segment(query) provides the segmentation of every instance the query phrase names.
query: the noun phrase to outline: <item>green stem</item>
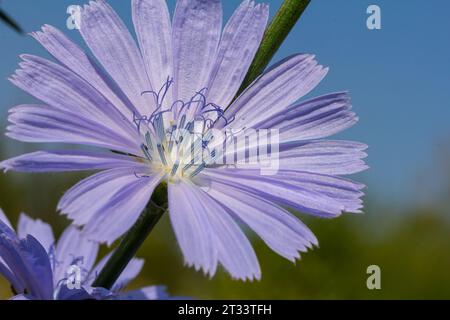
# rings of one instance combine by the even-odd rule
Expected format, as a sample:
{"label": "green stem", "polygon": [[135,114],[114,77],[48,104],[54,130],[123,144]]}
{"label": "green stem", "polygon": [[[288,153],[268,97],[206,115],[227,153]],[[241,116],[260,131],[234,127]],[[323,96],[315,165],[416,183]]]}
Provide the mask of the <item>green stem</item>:
{"label": "green stem", "polygon": [[161,184],[154,192],[151,199],[142,213],[136,222],[123,238],[118,246],[114,251],[111,257],[103,268],[94,282],[92,287],[100,287],[110,289],[114,284],[118,278],[130,261],[135,255],[143,243],[167,209],[167,188],[165,184]]}
{"label": "green stem", "polygon": [[236,97],[240,95],[257,77],[261,75],[270,62],[273,57],[280,47],[283,42],[297,22],[306,8],[309,4],[311,0],[285,0],[279,10],[266,30],[259,48],[243,82],[236,96]]}
{"label": "green stem", "polygon": [[[111,288],[130,261],[135,255],[156,224],[167,209],[167,188],[166,184],[161,184],[154,192],[151,200],[139,218],[133,226],[127,233],[118,246],[107,263],[93,283],[93,287],[102,287],[107,289]],[[243,83],[239,91],[239,94],[258,77],[264,70],[307,6],[311,0],[285,0],[280,9],[274,18],[266,31],[259,49],[255,57]]]}

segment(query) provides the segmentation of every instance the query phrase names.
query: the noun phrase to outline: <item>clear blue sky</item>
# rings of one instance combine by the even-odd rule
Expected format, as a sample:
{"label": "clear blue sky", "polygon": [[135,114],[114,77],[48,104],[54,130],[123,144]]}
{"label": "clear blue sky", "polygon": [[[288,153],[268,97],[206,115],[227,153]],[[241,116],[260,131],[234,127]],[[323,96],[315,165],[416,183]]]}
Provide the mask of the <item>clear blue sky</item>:
{"label": "clear blue sky", "polygon": [[[314,91],[314,95],[339,90],[348,90],[352,93],[354,108],[361,118],[358,125],[340,137],[363,141],[370,146],[368,162],[372,168],[360,177],[370,186],[368,192],[385,200],[411,204],[421,197],[417,195],[420,172],[426,169],[439,170],[432,167],[432,159],[450,140],[450,0],[425,1],[421,0],[312,0],[312,4],[278,53],[276,59],[297,52],[315,53],[320,63],[329,66],[331,70],[326,80]],[[8,108],[21,102],[33,101],[5,80],[16,69],[19,53],[44,54],[43,50],[29,37],[21,37],[0,24],[0,114],[4,120]],[[79,41],[78,32],[65,30],[66,8],[71,4],[84,4],[75,0],[3,0],[1,6],[19,21],[27,32],[37,30],[44,23],[55,25]],[[380,5],[382,12],[382,30],[370,32],[366,27],[366,8],[371,4]],[[131,27],[130,0],[109,0],[111,4]],[[223,0],[225,12],[227,18],[240,0]],[[277,9],[282,1],[266,0],[271,6],[272,15]],[[168,0],[172,10],[174,1]],[[5,131],[3,123],[0,130]]]}

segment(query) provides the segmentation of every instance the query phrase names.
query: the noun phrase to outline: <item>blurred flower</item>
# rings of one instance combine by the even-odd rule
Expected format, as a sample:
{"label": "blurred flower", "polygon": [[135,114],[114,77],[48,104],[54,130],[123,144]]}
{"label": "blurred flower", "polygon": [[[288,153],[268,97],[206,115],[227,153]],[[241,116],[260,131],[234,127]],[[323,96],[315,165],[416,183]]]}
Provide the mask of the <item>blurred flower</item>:
{"label": "blurred flower", "polygon": [[[307,227],[282,207],[288,207],[315,216],[333,218],[345,212],[360,212],[363,185],[337,176],[363,171],[366,145],[354,142],[318,140],[346,129],[357,122],[347,93],[334,93],[300,103],[295,102],[313,90],[329,71],[317,63],[311,54],[298,54],[284,60],[269,69],[235,100],[236,95],[261,41],[268,19],[268,6],[244,0],[222,31],[222,11],[220,0],[178,0],[172,25],[165,0],[132,0],[133,20],[139,43],[139,48],[116,13],[103,1],[95,1],[83,7],[80,16],[80,33],[102,67],[53,26],[47,26],[33,35],[60,63],[56,63],[31,55],[22,55],[21,68],[10,78],[14,84],[42,101],[43,105],[19,105],[10,110],[8,136],[21,141],[74,143],[109,149],[115,152],[73,151],[40,151],[1,162],[0,166],[7,170],[38,172],[87,170],[105,170],[78,183],[63,196],[57,207],[84,230],[90,239],[112,243],[133,225],[148,202],[155,188],[162,182],[167,183],[170,220],[187,263],[213,276],[219,263],[236,279],[260,279],[261,272],[254,250],[237,222],[241,222],[256,232],[272,250],[293,262],[318,241]],[[220,144],[215,132],[230,130],[239,138],[248,129],[276,129],[279,133],[279,170],[273,175],[262,175],[260,170],[240,164],[218,165],[216,160],[229,154],[211,151]],[[254,145],[230,153],[250,153]]]}
{"label": "blurred flower", "polygon": [[11,224],[0,208],[0,275],[4,276],[11,284],[12,289],[17,294],[11,299],[22,300],[72,300],[95,299],[121,299],[131,300],[168,299],[163,287],[152,286],[133,291],[122,292],[123,288],[138,275],[143,265],[143,259],[132,259],[111,290],[90,287],[93,281],[111,255],[106,256],[94,267],[98,251],[98,244],[83,237],[77,227],[71,226],[64,231],[56,245],[51,227],[47,224],[39,220],[33,220],[24,214],[20,216],[17,233],[12,229]]}

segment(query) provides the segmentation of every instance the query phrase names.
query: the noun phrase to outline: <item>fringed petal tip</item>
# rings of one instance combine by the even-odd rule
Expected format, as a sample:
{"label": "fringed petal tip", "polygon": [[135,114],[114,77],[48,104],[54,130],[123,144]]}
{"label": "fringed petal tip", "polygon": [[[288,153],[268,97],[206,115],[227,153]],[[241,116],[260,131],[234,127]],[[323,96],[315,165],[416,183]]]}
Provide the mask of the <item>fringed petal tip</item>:
{"label": "fringed petal tip", "polygon": [[88,3],[83,5],[83,9],[89,8],[90,7],[94,7],[98,5],[104,5],[106,4],[105,0],[90,0]]}
{"label": "fringed petal tip", "polygon": [[[187,267],[192,268],[197,272],[202,271],[210,280],[216,275],[217,269],[217,262],[213,265],[203,265],[190,261],[185,257],[184,265]],[[261,273],[260,269],[244,274],[236,274],[222,266],[222,269],[230,275],[233,280],[247,281],[251,282],[255,280],[257,281],[261,280]]]}
{"label": "fringed petal tip", "polygon": [[48,33],[54,32],[57,30],[56,28],[48,24],[43,24],[45,25],[42,25],[41,29],[36,31],[30,32],[28,35],[35,39],[36,41],[41,42],[43,39],[44,38],[50,34]]}
{"label": "fringed petal tip", "polygon": [[260,270],[256,271],[258,272],[243,274],[234,274],[229,271],[227,271],[227,272],[230,276],[232,280],[236,281],[240,281],[247,282],[247,281],[251,282],[256,281],[260,281],[262,277],[262,274]]}
{"label": "fringed petal tip", "polygon": [[268,14],[270,5],[266,3],[261,3],[255,4],[254,0],[253,2],[252,0],[249,6],[250,8],[254,8],[254,10],[258,11],[263,14]]}
{"label": "fringed petal tip", "polygon": [[247,281],[253,282],[254,281],[260,281],[262,277],[261,271],[259,271],[259,272],[248,275],[233,276],[235,275],[231,274],[231,276],[233,280],[238,280],[246,282]]}
{"label": "fringed petal tip", "polygon": [[295,264],[296,264],[297,261],[301,260],[302,256],[300,255],[303,253],[307,253],[308,251],[312,251],[319,247],[319,243],[317,238],[316,237],[309,229],[304,229],[305,233],[303,234],[303,238],[304,237],[300,243],[299,244],[298,242],[296,247],[291,247],[289,251],[289,252],[282,254],[281,252],[277,252],[286,259]]}
{"label": "fringed petal tip", "polygon": [[112,237],[105,238],[104,235],[100,234],[100,235],[95,231],[91,231],[87,229],[85,224],[81,224],[72,218],[71,219],[71,214],[66,213],[63,211],[59,210],[60,214],[65,216],[70,220],[72,224],[79,228],[81,233],[82,237],[92,242],[97,243],[100,245],[105,245],[108,249],[112,249],[111,248],[116,241],[117,240],[127,232],[125,231],[124,230],[123,234],[118,236],[119,237],[111,238]]}
{"label": "fringed petal tip", "polygon": [[71,217],[70,213],[66,212],[63,204],[61,204],[61,200],[60,200],[57,205],[56,212],[58,214],[65,217],[69,222],[70,220],[70,224],[80,231],[80,235],[84,238],[90,241],[99,243],[100,244],[105,244],[104,242],[93,239],[84,229],[84,224],[81,224],[73,218]]}
{"label": "fringed petal tip", "polygon": [[108,3],[104,0],[90,0],[90,1],[82,6],[81,7],[81,15],[86,14],[91,14],[95,12],[97,10],[104,10],[106,9],[115,13],[115,12]]}
{"label": "fringed petal tip", "polygon": [[186,257],[184,259],[184,263],[185,267],[192,268],[197,272],[202,271],[204,275],[208,277],[210,279],[212,279],[216,273],[216,269],[215,266],[212,270],[212,267],[200,265],[191,261],[188,261]]}
{"label": "fringed petal tip", "polygon": [[17,73],[19,69],[18,69],[16,70],[15,71],[15,72],[7,78],[8,81],[14,85],[18,86],[16,85],[17,79]]}

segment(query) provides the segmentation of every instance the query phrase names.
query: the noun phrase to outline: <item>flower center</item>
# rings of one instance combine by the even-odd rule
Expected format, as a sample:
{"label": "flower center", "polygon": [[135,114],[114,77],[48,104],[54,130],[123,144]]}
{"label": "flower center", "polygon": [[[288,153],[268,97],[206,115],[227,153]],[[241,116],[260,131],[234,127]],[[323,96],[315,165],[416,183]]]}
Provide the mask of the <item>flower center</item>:
{"label": "flower center", "polygon": [[213,162],[216,155],[214,151],[210,151],[209,145],[214,140],[213,127],[218,119],[223,118],[228,123],[224,116],[224,109],[212,103],[208,103],[206,99],[206,88],[197,92],[187,102],[179,100],[169,103],[166,98],[173,81],[169,79],[158,92],[148,91],[142,93],[154,95],[156,103],[156,110],[149,116],[134,116],[133,121],[143,139],[141,147],[145,159],[153,170],[163,171],[170,180],[175,180],[194,177],[204,169],[208,164]]}

